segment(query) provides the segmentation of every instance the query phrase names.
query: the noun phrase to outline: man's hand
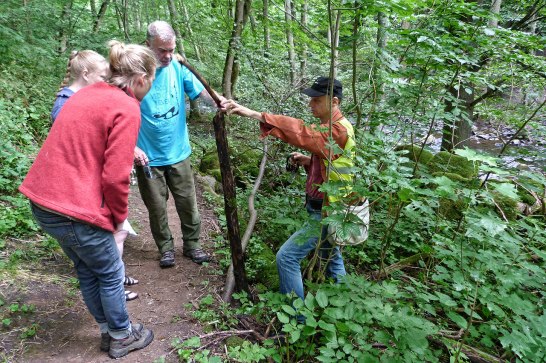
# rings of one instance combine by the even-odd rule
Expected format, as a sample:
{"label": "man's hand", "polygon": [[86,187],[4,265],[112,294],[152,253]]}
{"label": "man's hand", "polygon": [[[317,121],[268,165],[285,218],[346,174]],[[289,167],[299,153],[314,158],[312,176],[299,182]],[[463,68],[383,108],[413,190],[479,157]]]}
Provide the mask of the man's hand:
{"label": "man's hand", "polygon": [[298,152],[293,152],[291,153],[291,157],[290,159],[293,164],[303,166],[309,166],[311,161],[311,157],[305,155]]}
{"label": "man's hand", "polygon": [[246,117],[250,117],[258,120],[263,122],[263,118],[261,113],[250,109],[241,105],[237,103],[233,100],[226,100],[222,105],[226,110],[228,114],[236,114],[240,116]]}
{"label": "man's hand", "polygon": [[135,146],[134,153],[134,161],[136,165],[138,165],[142,166],[147,165],[149,161],[147,156],[145,152],[141,149],[139,147]]}

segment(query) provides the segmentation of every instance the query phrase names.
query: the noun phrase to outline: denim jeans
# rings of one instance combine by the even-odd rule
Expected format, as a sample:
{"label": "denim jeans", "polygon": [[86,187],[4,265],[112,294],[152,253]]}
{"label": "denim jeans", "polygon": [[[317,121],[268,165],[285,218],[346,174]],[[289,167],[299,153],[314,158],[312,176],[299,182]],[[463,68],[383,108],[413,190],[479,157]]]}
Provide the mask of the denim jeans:
{"label": "denim jeans", "polygon": [[324,240],[327,233],[327,228],[320,226],[321,214],[321,210],[312,208],[308,203],[306,208],[309,215],[309,219],[302,228],[293,234],[281,247],[276,256],[277,267],[280,279],[280,293],[287,294],[293,292],[302,299],[304,299],[304,294],[302,276],[300,264],[303,259],[312,251],[317,247],[319,232],[321,236],[322,241],[319,253],[320,259],[327,262],[326,275],[338,282],[340,277],[346,275],[343,260],[338,246],[332,247],[330,243]]}
{"label": "denim jeans", "polygon": [[167,210],[167,202],[170,190],[173,196],[177,213],[180,219],[184,251],[189,251],[200,247],[199,241],[201,222],[197,204],[193,173],[191,168],[190,157],[174,165],[151,167],[151,171],[155,179],[149,179],[145,175],[142,167],[137,167],[136,172],[140,194],[148,210],[151,230],[154,240],[161,254],[170,250],[174,250],[174,241],[169,225]]}
{"label": "denim jeans", "polygon": [[101,328],[107,323],[109,334],[116,339],[126,338],[130,333],[130,323],[126,305],[123,282],[125,276],[123,263],[120,256],[112,233],[97,227],[72,220],[66,217],[42,209],[31,203],[32,212],[40,227],[58,241],[65,254],[72,260],[79,280],[81,293],[89,311]]}

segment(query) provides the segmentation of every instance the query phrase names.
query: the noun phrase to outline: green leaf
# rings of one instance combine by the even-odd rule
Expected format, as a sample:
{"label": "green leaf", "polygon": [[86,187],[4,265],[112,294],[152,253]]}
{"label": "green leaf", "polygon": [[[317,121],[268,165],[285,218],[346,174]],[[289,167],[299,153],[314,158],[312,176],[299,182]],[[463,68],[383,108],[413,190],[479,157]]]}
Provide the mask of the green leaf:
{"label": "green leaf", "polygon": [[458,155],[466,158],[470,161],[476,161],[487,164],[491,166],[497,166],[497,159],[493,157],[483,154],[481,154],[471,149],[467,148],[463,149],[458,149],[454,150],[454,153]]}
{"label": "green leaf", "polygon": [[284,324],[285,324],[289,323],[290,319],[289,316],[281,312],[277,312],[277,317],[280,322]]}
{"label": "green leaf", "polygon": [[514,184],[508,183],[501,183],[499,184],[493,184],[493,186],[494,190],[507,197],[511,198],[515,200],[519,200],[520,199]]}
{"label": "green leaf", "polygon": [[320,290],[319,290],[316,295],[316,300],[318,304],[321,308],[325,308],[328,304],[328,297],[324,291]]}
{"label": "green leaf", "polygon": [[296,315],[296,311],[291,306],[287,305],[282,305],[282,310],[284,310],[288,315],[292,316]]}
{"label": "green leaf", "polygon": [[334,325],[329,323],[327,323],[322,320],[321,320],[318,322],[318,326],[323,329],[323,330],[332,332],[336,332],[336,329]]}
{"label": "green leaf", "polygon": [[300,336],[300,330],[294,330],[290,335],[290,343],[294,343],[299,340]]}
{"label": "green leaf", "polygon": [[467,321],[462,316],[458,314],[453,311],[449,311],[446,315],[461,328],[464,329],[468,328],[467,327]]}

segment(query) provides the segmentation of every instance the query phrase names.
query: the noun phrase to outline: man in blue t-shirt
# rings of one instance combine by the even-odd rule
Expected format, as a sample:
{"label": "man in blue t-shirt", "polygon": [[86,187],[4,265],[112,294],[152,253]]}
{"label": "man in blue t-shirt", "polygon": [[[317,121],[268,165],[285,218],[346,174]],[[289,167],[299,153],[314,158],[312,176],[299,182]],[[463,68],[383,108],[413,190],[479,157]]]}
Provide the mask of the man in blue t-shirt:
{"label": "man in blue t-shirt", "polygon": [[[199,239],[201,223],[197,205],[194,181],[189,157],[191,153],[185,111],[185,94],[192,100],[201,97],[211,104],[215,104],[212,98],[199,81],[189,70],[173,58],[176,42],[175,32],[169,24],[163,21],[155,21],[148,26],[146,45],[155,53],[160,65],[157,69],[155,79],[149,92],[141,102],[141,110],[142,122],[135,151],[135,160],[141,167],[136,167],[139,189],[143,200],[148,210],[152,234],[161,255],[160,267],[174,267],[174,243],[167,216],[167,202],[169,190],[174,198],[176,209],[180,219],[183,241],[183,255],[190,258],[197,264],[209,261],[211,257],[202,250]],[[147,176],[144,171],[143,165],[151,166]],[[223,96],[217,96],[223,101]]]}

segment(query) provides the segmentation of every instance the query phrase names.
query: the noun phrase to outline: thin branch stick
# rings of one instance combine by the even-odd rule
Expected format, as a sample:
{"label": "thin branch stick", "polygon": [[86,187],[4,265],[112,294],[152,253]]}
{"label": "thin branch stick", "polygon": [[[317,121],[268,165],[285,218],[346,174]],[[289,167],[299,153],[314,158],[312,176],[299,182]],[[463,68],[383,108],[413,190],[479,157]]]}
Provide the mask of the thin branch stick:
{"label": "thin branch stick", "polygon": [[[245,252],[247,246],[255,225],[257,218],[257,212],[254,205],[255,196],[261,184],[265,170],[267,159],[268,144],[266,139],[263,140],[263,155],[260,166],[258,176],[255,181],[253,188],[248,198],[248,208],[250,215],[249,221],[241,242],[243,253]],[[233,264],[231,264],[228,270],[224,291],[222,298],[225,302],[229,302],[231,299],[235,284],[233,269]]]}

